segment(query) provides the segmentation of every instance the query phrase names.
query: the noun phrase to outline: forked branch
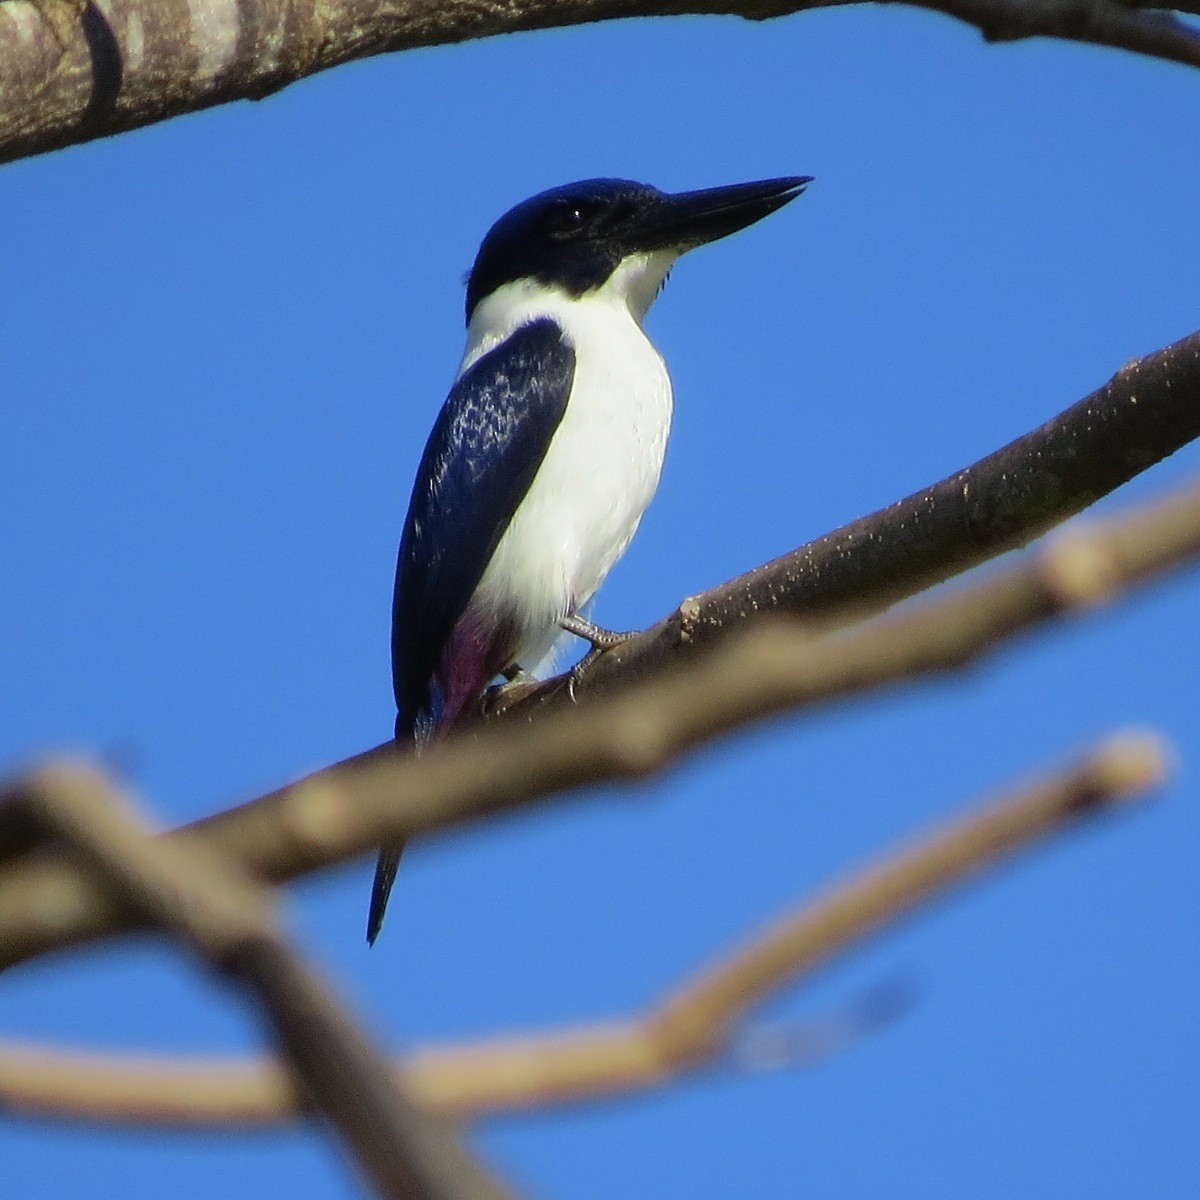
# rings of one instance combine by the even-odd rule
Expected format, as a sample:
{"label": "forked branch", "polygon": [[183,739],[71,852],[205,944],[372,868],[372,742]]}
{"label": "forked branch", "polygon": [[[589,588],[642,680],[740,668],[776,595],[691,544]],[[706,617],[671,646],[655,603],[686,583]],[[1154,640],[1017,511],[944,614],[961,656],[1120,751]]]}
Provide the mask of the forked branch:
{"label": "forked branch", "polygon": [[312,1108],[328,1117],[379,1196],[392,1200],[513,1200],[513,1196],[470,1158],[450,1131],[407,1096],[405,1088],[319,975],[305,963],[279,930],[266,889],[204,846],[151,836],[131,809],[99,773],[86,767],[67,765],[48,768],[30,777],[9,797],[71,853],[103,888],[111,890],[152,926],[174,937],[245,995],[263,1019],[283,1059],[283,1073],[297,1085],[293,1100],[298,1110]]}
{"label": "forked branch", "polygon": [[[604,1024],[416,1052],[396,1066],[412,1095],[430,1108],[460,1118],[534,1109],[660,1087],[687,1073],[710,1068],[738,1037],[745,1015],[781,988],[802,982],[834,959],[1017,853],[1136,799],[1165,778],[1166,754],[1159,740],[1145,733],[1115,736],[1072,765],[1026,785],[846,879],[725,955],[641,1015]],[[39,1047],[0,1045],[0,1108],[59,1119],[144,1125],[233,1126],[272,1124],[297,1119],[302,1109],[287,1072],[269,1061],[220,1064],[78,1054]]]}

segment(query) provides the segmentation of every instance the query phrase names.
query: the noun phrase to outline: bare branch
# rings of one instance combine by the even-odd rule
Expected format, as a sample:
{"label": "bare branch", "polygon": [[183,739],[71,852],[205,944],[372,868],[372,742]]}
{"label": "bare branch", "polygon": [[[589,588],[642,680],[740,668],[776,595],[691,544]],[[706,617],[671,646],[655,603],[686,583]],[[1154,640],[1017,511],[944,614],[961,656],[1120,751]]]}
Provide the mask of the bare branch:
{"label": "bare branch", "polygon": [[[773,612],[813,616],[841,609],[861,617],[1033,540],[1200,436],[1200,332],[1124,366],[1108,383],[1049,421],[965,469],[886,508],[855,521],[746,574],[683,602],[675,612],[637,637],[595,657],[575,693],[626,685],[631,678],[660,670],[669,659],[706,646],[748,620]],[[562,679],[549,681],[520,705],[562,700]]]}
{"label": "bare branch", "polygon": [[[520,31],[631,17],[707,13],[766,19],[850,0],[511,0],[440,0],[218,0],[204,4],[163,4],[147,0],[2,0],[0,14],[0,163],[131,129],[184,113],[240,99],[258,99],[311,74],[367,56]],[[1200,32],[1165,11],[1149,11],[1114,0],[909,0],[913,5],[943,12],[979,28],[990,41],[1046,36],[1111,46],[1192,66],[1200,66]]]}
{"label": "bare branch", "polygon": [[100,886],[111,889],[148,923],[177,937],[222,977],[243,991],[263,1017],[307,1101],[327,1116],[380,1196],[397,1200],[512,1200],[512,1196],[472,1161],[450,1132],[409,1099],[381,1056],[317,974],[294,952],[277,927],[265,890],[202,844],[152,837],[99,772],[80,766],[55,766],[32,775],[11,797],[86,866]]}
{"label": "bare branch", "polygon": [[[1200,333],[1194,335],[1126,367],[1105,387],[1026,437],[936,486],[681,606],[678,616],[635,640],[638,656],[661,662],[692,656],[669,652],[712,640],[705,628],[725,629],[742,615],[773,603],[783,611],[815,609],[825,593],[870,609],[1031,536],[1200,434]],[[197,823],[183,834],[211,840],[258,876],[278,881],[352,856],[414,830],[459,821],[588,782],[634,776],[656,765],[619,746],[596,749],[594,733],[609,716],[580,722],[560,712],[560,725],[543,724],[551,715],[526,702],[514,714],[539,720],[526,736],[456,738],[416,766],[387,743],[316,773],[294,786]],[[128,917],[89,881],[53,862],[30,861],[0,876],[0,969],[50,949],[130,927]],[[737,687],[727,696],[711,693],[713,723],[676,736],[674,754],[741,723],[848,690],[845,680],[831,693],[802,680],[779,693],[766,665],[758,702],[747,708]],[[1167,504],[1162,519],[1184,529],[1184,545],[1163,547],[1164,556],[1132,568],[1130,584],[1187,556],[1188,499]],[[627,661],[629,703],[655,694],[655,676]],[[602,691],[610,657],[626,653],[623,646],[602,655],[578,691]],[[753,667],[771,652],[779,632],[734,651]],[[794,646],[786,661],[808,656],[804,670],[819,675],[820,651]],[[1131,518],[1135,528],[1149,527],[1144,548],[1156,548],[1158,515]],[[719,661],[693,667],[704,680],[721,669]],[[542,688],[537,698],[547,708],[554,689]],[[867,672],[856,687],[874,686],[880,681]],[[830,661],[827,689],[840,668]],[[870,641],[870,626],[856,636]]]}
{"label": "bare branch", "polygon": [[[258,877],[278,882],[367,852],[381,844],[542,800],[588,783],[645,777],[699,746],[753,721],[960,667],[994,647],[1073,610],[1099,605],[1200,553],[1200,493],[1199,488],[1051,544],[1042,554],[913,608],[820,636],[781,619],[758,625],[663,674],[571,708],[544,712],[535,722],[495,722],[432,748],[417,760],[387,743],[242,806],[199,821],[172,836],[206,841]],[[13,862],[0,876],[0,968],[53,949],[137,926],[131,912],[70,864],[40,859]]]}
{"label": "bare branch", "polygon": [[[460,1118],[533,1109],[658,1087],[710,1065],[730,1046],[746,1013],[782,988],[804,980],[867,939],[1017,853],[1137,798],[1165,777],[1167,752],[1153,735],[1128,733],[1114,736],[1072,766],[1023,787],[843,881],[729,953],[640,1016],[604,1024],[417,1052],[397,1066],[414,1098],[430,1108]],[[239,1126],[282,1122],[299,1116],[298,1099],[284,1071],[270,1061],[219,1063],[77,1054],[43,1047],[0,1045],[0,1108],[59,1119],[146,1125]]]}

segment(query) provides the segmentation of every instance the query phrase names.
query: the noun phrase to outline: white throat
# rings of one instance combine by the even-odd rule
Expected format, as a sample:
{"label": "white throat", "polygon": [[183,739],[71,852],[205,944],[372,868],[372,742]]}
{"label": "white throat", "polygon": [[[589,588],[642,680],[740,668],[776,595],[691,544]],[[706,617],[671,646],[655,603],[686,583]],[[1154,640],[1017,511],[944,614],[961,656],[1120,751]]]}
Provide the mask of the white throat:
{"label": "white throat", "polygon": [[594,324],[610,327],[629,321],[640,330],[644,317],[663,286],[678,256],[678,252],[667,250],[631,255],[624,259],[601,286],[576,297],[556,286],[529,279],[518,280],[501,286],[477,304],[468,325],[466,352],[459,369],[459,375],[478,358],[528,322],[544,317],[554,319],[573,341]]}

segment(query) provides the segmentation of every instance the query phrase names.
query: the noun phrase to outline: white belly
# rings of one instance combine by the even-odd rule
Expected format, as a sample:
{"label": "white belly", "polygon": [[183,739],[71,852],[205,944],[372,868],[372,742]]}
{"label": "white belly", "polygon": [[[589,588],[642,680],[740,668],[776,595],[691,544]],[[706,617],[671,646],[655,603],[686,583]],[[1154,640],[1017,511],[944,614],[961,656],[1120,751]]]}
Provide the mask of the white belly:
{"label": "white belly", "polygon": [[515,625],[518,631],[517,663],[531,669],[549,652],[558,636],[560,618],[585,606],[629,544],[659,482],[672,415],[672,390],[664,362],[624,305],[584,301],[549,314],[563,327],[576,352],[575,375],[566,410],[541,466],[486,569],[471,604]]}

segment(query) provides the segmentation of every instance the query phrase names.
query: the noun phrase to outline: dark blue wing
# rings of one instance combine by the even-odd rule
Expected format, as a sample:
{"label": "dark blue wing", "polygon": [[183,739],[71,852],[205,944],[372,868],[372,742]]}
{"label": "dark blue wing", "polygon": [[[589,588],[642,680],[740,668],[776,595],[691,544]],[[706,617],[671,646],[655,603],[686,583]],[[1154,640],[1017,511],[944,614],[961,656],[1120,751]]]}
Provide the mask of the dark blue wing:
{"label": "dark blue wing", "polygon": [[575,369],[575,354],[556,323],[544,318],[522,327],[471,366],[455,383],[433,429],[420,464],[399,551],[393,607],[392,661],[394,689],[398,712],[397,737],[410,736],[418,722],[429,717],[429,685],[450,632],[465,609],[515,511],[531,484],[565,411]]}

